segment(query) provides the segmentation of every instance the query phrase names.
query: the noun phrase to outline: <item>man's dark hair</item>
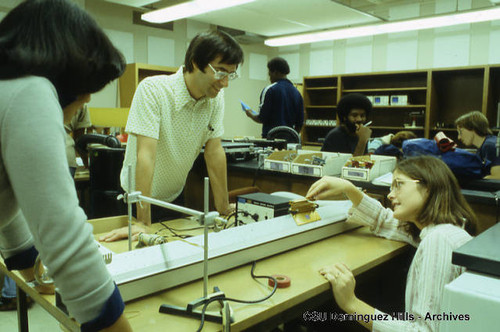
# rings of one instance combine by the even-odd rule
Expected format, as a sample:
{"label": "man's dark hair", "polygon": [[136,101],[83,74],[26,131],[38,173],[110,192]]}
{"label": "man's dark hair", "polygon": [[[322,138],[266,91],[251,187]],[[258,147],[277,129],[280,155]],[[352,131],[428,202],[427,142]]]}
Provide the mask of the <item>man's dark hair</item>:
{"label": "man's dark hair", "polygon": [[275,57],[268,62],[267,66],[269,71],[272,72],[277,72],[284,75],[288,75],[290,73],[290,69],[288,64],[286,60],[280,57]]}
{"label": "man's dark hair", "polygon": [[372,109],[372,104],[368,98],[364,95],[359,93],[352,93],[342,97],[337,105],[337,110],[339,118],[341,123],[347,123],[347,118],[349,114],[352,109],[361,109],[365,110],[367,117]]}
{"label": "man's dark hair", "polygon": [[221,63],[233,65],[233,64],[240,65],[243,61],[243,52],[240,46],[233,37],[222,31],[208,31],[200,33],[192,39],[185,56],[185,66],[188,72],[193,72],[194,68],[194,63],[203,72],[207,65],[217,57],[222,56]]}
{"label": "man's dark hair", "polygon": [[45,77],[54,85],[58,93],[61,105],[64,106],[74,101],[78,95],[96,92],[102,89],[106,84],[120,76],[125,71],[125,63],[123,55],[112,44],[109,39],[91,16],[85,11],[69,0],[27,0],[10,11],[0,23],[0,79],[12,79],[31,75]]}

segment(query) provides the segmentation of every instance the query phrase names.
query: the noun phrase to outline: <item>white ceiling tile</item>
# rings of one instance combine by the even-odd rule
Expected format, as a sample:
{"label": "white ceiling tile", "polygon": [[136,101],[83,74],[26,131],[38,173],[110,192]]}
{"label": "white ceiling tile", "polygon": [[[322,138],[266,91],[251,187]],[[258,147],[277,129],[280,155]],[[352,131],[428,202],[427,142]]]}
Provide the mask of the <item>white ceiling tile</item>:
{"label": "white ceiling tile", "polygon": [[234,7],[199,15],[193,17],[193,19],[231,28],[250,32],[270,37],[285,34],[305,32],[348,25],[364,24],[371,22],[377,22],[380,20],[369,15],[328,0],[257,0],[257,1]]}

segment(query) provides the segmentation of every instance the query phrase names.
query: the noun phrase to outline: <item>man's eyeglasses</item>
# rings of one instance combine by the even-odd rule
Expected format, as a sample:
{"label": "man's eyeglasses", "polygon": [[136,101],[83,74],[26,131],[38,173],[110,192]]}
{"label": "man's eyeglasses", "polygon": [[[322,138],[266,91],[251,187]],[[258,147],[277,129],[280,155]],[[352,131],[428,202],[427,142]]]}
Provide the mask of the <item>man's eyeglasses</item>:
{"label": "man's eyeglasses", "polygon": [[213,68],[210,63],[208,65],[212,70],[214,73],[214,78],[218,80],[221,80],[227,77],[229,81],[230,80],[233,80],[237,78],[238,78],[238,74],[235,72],[230,72],[230,73],[222,71],[218,71]]}
{"label": "man's eyeglasses", "polygon": [[410,179],[408,180],[394,179],[391,185],[390,190],[393,191],[399,191],[401,188],[403,183],[408,182],[419,183],[420,181],[421,180],[416,180]]}

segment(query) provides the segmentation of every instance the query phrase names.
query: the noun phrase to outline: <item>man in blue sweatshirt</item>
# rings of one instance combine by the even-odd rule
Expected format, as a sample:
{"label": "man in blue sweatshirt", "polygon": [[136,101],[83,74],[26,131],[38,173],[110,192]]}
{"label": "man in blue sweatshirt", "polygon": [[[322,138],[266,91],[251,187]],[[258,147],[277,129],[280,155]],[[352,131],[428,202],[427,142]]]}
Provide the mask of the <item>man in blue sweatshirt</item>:
{"label": "man in blue sweatshirt", "polygon": [[280,57],[275,57],[267,63],[271,84],[264,88],[260,97],[259,113],[257,114],[250,109],[246,109],[246,115],[256,122],[263,124],[262,131],[262,137],[266,138],[269,131],[273,128],[279,126],[287,126],[293,128],[299,133],[303,125],[304,115],[303,99],[299,92],[287,77],[290,71],[289,65],[286,60]]}

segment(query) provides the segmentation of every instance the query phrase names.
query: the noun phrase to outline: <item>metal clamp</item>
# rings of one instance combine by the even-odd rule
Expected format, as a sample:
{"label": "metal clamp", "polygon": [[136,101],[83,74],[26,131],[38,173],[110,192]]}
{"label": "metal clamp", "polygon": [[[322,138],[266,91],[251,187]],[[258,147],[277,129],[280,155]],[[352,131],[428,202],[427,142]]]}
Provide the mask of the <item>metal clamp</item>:
{"label": "metal clamp", "polygon": [[218,232],[222,230],[225,226],[222,225],[227,225],[228,221],[228,220],[221,217],[216,217],[214,221],[214,226],[213,230],[214,232]]}
{"label": "metal clamp", "polygon": [[128,193],[126,192],[117,196],[117,200],[122,200],[126,203],[135,203],[140,202],[139,195],[140,197],[141,193],[140,191],[134,191],[130,193]]}
{"label": "metal clamp", "polygon": [[215,211],[212,211],[207,213],[202,216],[201,217],[200,223],[201,223],[208,226],[213,225],[214,225],[217,217],[219,217],[219,213]]}

